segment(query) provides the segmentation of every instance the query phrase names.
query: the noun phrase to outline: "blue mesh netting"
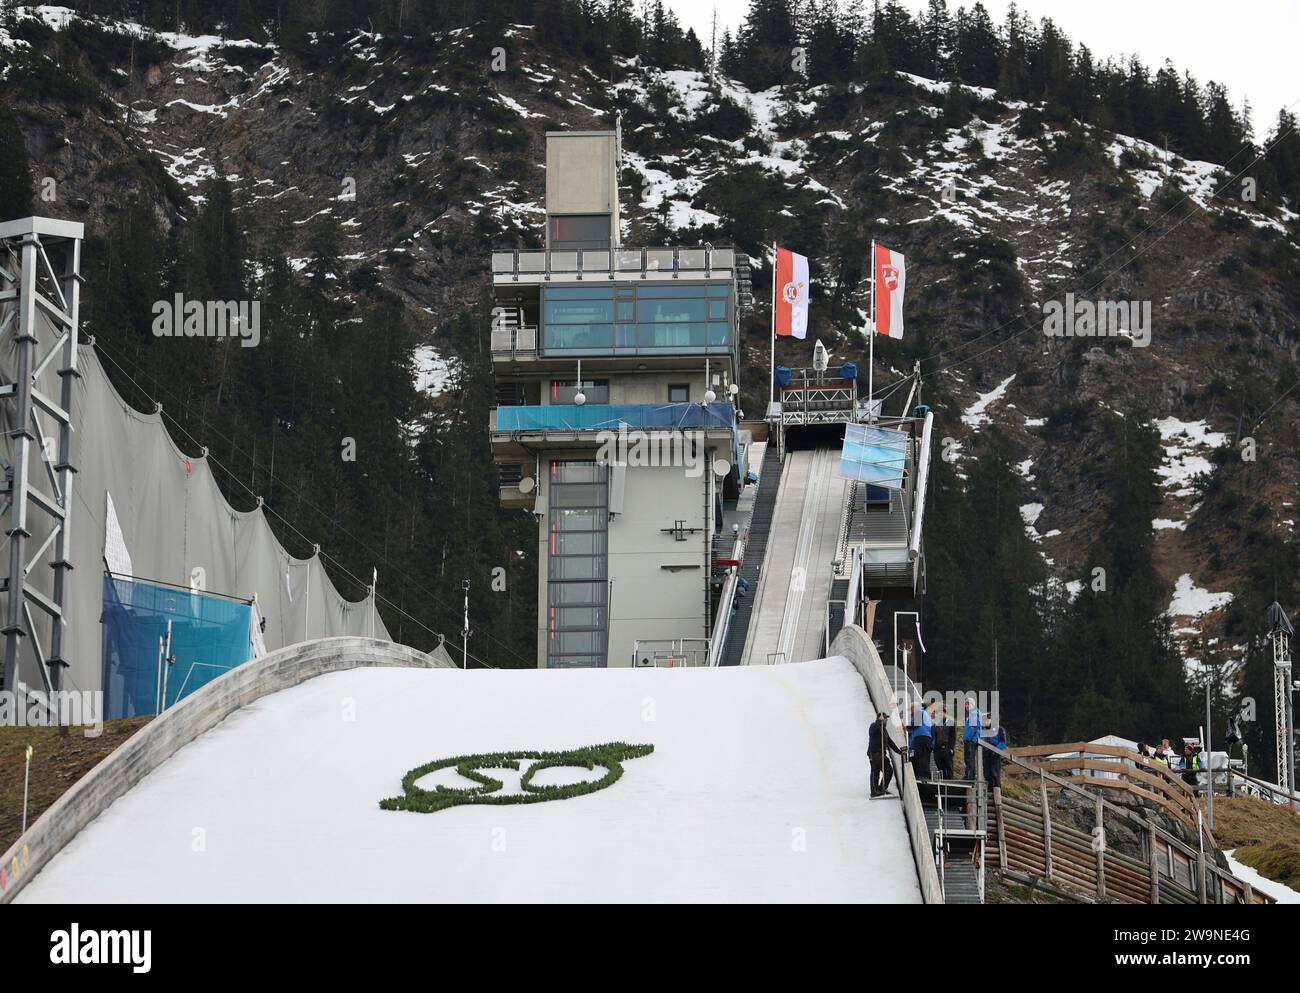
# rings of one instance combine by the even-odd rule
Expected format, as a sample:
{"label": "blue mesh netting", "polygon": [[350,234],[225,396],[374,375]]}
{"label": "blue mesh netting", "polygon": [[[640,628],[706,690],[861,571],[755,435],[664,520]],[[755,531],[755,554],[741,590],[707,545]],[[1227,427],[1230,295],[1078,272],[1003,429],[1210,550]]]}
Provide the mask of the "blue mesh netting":
{"label": "blue mesh netting", "polygon": [[127,579],[104,576],[102,610],[104,718],[111,719],[155,713],[162,695],[159,668],[159,639],[166,637],[167,621],[171,621],[171,655],[175,658],[166,675],[166,706],[170,706],[219,675],[253,657],[250,641],[251,605],[226,598]]}

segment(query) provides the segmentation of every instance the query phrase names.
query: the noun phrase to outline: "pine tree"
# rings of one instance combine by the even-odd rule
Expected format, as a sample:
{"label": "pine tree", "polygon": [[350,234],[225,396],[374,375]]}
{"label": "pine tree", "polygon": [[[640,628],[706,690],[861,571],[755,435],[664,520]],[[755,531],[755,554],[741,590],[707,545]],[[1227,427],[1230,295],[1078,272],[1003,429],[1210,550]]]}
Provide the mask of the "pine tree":
{"label": "pine tree", "polygon": [[32,213],[33,184],[26,142],[17,120],[8,105],[0,100],[0,221],[27,216]]}

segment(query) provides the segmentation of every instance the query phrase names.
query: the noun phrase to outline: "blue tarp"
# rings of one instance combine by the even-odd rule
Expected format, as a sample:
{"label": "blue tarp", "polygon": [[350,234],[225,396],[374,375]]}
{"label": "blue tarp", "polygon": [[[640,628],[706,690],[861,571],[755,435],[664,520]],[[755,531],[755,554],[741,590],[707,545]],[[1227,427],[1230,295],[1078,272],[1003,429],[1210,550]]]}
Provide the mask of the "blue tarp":
{"label": "blue tarp", "polygon": [[909,437],[903,432],[860,424],[847,424],[838,474],[843,478],[896,489],[901,488],[904,480],[907,449]]}
{"label": "blue tarp", "polygon": [[843,380],[856,380],[857,374],[857,367],[855,363],[851,362],[845,362],[841,367],[840,373]]}
{"label": "blue tarp", "polygon": [[166,674],[166,706],[170,706],[218,676],[253,657],[250,639],[252,608],[247,602],[130,579],[104,576],[102,609],[104,716],[106,720],[155,713],[160,696],[159,639],[167,636],[167,622],[171,621],[171,655],[174,659]]}
{"label": "blue tarp", "polygon": [[788,367],[778,366],[775,371],[775,382],[778,389],[783,389],[790,383],[792,376],[792,372]]}
{"label": "blue tarp", "polygon": [[616,430],[624,423],[629,430],[644,428],[727,428],[735,431],[736,413],[735,404],[718,402],[707,405],[696,403],[640,404],[588,404],[581,406],[565,404],[517,406],[501,406],[496,409],[496,431],[574,430]]}

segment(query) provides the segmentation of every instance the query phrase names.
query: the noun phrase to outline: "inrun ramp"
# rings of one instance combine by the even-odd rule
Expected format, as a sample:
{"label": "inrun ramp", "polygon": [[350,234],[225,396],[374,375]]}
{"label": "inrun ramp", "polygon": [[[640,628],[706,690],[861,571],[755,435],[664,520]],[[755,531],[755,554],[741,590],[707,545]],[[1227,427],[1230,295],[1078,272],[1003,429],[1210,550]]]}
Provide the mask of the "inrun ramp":
{"label": "inrun ramp", "polygon": [[[247,705],[173,755],[84,828],[16,897],[19,902],[448,901],[825,901],[920,902],[917,875],[898,799],[868,801],[867,728],[871,710],[861,675],[844,658],[775,667],[523,671],[362,668],[322,675]],[[409,770],[441,758],[515,750],[560,750],[608,743],[653,744],[653,754],[623,761],[623,778],[589,795],[519,805],[461,805],[431,813],[380,810],[379,800],[401,794],[401,779]],[[421,785],[473,786],[446,769]],[[517,792],[520,772],[502,772],[506,792]],[[547,769],[555,783],[585,770]]]}
{"label": "inrun ramp", "polygon": [[830,447],[790,452],[786,456],[761,575],[743,659],[745,666],[816,659],[825,653],[826,606],[833,578],[831,565],[839,555],[848,482],[837,474],[839,451]]}

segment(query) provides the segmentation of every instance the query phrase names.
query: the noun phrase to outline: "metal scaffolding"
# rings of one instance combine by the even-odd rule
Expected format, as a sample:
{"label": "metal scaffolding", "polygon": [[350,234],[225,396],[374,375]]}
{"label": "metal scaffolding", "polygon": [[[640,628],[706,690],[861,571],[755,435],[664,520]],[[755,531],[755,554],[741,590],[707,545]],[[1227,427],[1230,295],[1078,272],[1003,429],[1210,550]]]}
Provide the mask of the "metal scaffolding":
{"label": "metal scaffolding", "polygon": [[1292,790],[1293,783],[1294,757],[1293,753],[1294,733],[1292,709],[1292,663],[1290,647],[1290,640],[1294,633],[1293,629],[1281,606],[1276,602],[1268,609],[1268,620],[1274,660],[1274,698],[1277,780],[1277,785],[1284,791]]}
{"label": "metal scaffolding", "polygon": [[[8,439],[8,459],[0,500],[9,555],[7,574],[0,589],[6,596],[3,620],[4,651],[1,689],[16,688],[22,659],[32,660],[46,691],[59,691],[68,651],[66,613],[74,472],[72,461],[72,404],[77,362],[82,224],[39,217],[0,222],[0,339],[12,335],[14,382],[0,383],[0,406]],[[56,362],[57,390],[40,386],[51,381],[47,371]],[[53,572],[31,574],[41,564]]]}

